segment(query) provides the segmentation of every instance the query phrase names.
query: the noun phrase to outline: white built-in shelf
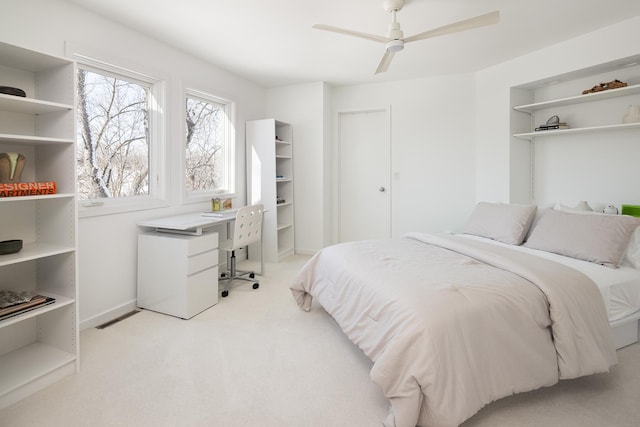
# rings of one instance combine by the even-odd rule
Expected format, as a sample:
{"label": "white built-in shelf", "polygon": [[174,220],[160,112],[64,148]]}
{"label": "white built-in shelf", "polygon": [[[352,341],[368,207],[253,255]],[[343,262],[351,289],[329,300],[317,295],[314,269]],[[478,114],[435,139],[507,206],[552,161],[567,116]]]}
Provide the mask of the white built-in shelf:
{"label": "white built-in shelf", "polygon": [[40,144],[74,144],[75,140],[66,138],[46,137],[42,136],[28,135],[4,134],[0,134],[0,142],[11,143],[17,143]]}
{"label": "white built-in shelf", "polygon": [[0,94],[0,110],[9,111],[17,113],[34,114],[43,114],[60,111],[66,111],[74,109],[72,105],[29,98],[9,95],[4,94]]}
{"label": "white built-in shelf", "polygon": [[77,251],[76,245],[77,225],[75,157],[75,134],[74,79],[76,67],[73,61],[36,52],[0,42],[0,68],[8,71],[2,73],[3,85],[22,88],[27,93],[27,97],[0,94],[0,114],[4,120],[0,120],[0,152],[21,152],[31,159],[25,163],[24,181],[55,181],[60,194],[0,198],[0,215],[2,219],[4,234],[27,242],[19,252],[0,256],[0,289],[19,291],[30,291],[55,298],[55,302],[40,306],[0,321],[0,410],[78,370],[79,340],[78,316]]}
{"label": "white built-in shelf", "polygon": [[640,123],[632,123],[628,124],[621,124],[605,125],[588,127],[564,129],[542,131],[523,133],[515,134],[512,136],[523,139],[532,140],[536,138],[550,136],[569,135],[583,133],[589,133],[619,130],[627,130],[640,128]]}
{"label": "white built-in shelf", "polygon": [[44,258],[65,253],[70,253],[76,249],[72,246],[68,246],[56,244],[44,243],[37,242],[35,243],[30,243],[24,244],[23,249],[16,253],[3,255],[0,258],[0,267],[13,264]]}
{"label": "white built-in shelf", "polygon": [[0,203],[10,203],[22,201],[33,201],[38,200],[57,199],[74,198],[76,194],[72,193],[59,193],[55,194],[48,195],[30,196],[5,197],[0,197]]}
{"label": "white built-in shelf", "polygon": [[0,378],[2,378],[0,385],[0,396],[4,395],[18,389],[23,386],[37,380],[41,377],[55,371],[76,360],[75,354],[69,353],[49,345],[40,342],[36,342],[0,356]]}
{"label": "white built-in shelf", "polygon": [[515,106],[514,110],[531,113],[538,110],[556,107],[576,104],[601,100],[611,98],[636,94],[640,94],[640,84],[636,85],[628,86],[622,88],[605,90],[605,91],[598,92],[570,97],[535,103],[525,105]]}
{"label": "white built-in shelf", "polygon": [[32,309],[21,314],[16,315],[0,321],[0,329],[25,320],[31,318],[39,316],[45,313],[59,309],[75,302],[75,300],[73,299],[54,294],[48,292],[34,291],[36,293],[43,296],[55,298],[55,302]]}
{"label": "white built-in shelf", "polygon": [[[247,197],[253,203],[259,202],[264,204],[266,214],[263,221],[262,242],[261,251],[266,262],[277,262],[284,257],[294,253],[294,165],[293,134],[291,125],[274,119],[265,119],[248,121],[245,128],[246,134],[247,151],[255,154],[248,157],[247,171],[249,171]],[[261,252],[249,247],[249,257]],[[286,200],[286,203],[277,203],[278,199]],[[251,185],[257,182],[257,186]]]}

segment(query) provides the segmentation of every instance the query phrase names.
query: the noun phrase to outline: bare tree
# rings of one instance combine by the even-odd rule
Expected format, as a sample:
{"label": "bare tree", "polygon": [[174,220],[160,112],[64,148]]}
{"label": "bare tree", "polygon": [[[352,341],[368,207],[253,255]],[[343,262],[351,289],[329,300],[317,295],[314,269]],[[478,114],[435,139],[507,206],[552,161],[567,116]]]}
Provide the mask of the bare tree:
{"label": "bare tree", "polygon": [[224,148],[224,117],[225,113],[224,106],[191,97],[186,97],[186,132],[185,155],[185,167],[187,191],[214,189],[220,186],[222,159],[218,158]]}
{"label": "bare tree", "polygon": [[92,72],[79,68],[77,80],[79,133],[77,165],[78,171],[79,193],[82,198],[89,199],[111,197],[121,197],[148,194],[149,152],[149,133],[147,103],[149,90],[137,84]]}

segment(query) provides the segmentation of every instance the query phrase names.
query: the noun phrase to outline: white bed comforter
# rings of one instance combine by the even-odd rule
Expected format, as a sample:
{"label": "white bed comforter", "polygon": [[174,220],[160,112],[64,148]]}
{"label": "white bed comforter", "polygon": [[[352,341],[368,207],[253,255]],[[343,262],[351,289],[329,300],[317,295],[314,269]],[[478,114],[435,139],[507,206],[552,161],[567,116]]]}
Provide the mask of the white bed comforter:
{"label": "white bed comforter", "polygon": [[580,272],[555,262],[505,248],[456,236],[441,236],[413,233],[399,239],[353,242],[327,247],[311,258],[295,278],[291,288],[297,303],[305,310],[309,310],[314,297],[335,320],[345,333],[374,362],[370,375],[390,400],[391,408],[385,426],[457,426],[491,401],[513,394],[555,384],[558,380],[607,371],[617,360],[601,295],[594,283]]}

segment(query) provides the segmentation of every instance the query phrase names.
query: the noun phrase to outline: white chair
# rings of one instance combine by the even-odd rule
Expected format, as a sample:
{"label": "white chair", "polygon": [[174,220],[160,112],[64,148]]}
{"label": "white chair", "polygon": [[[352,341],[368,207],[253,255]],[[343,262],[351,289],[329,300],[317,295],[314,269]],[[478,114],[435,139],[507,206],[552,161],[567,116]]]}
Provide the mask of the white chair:
{"label": "white chair", "polygon": [[258,289],[260,283],[255,280],[255,273],[252,271],[236,271],[236,261],[235,250],[253,243],[261,241],[262,224],[263,216],[263,204],[243,207],[238,209],[233,227],[233,232],[232,236],[227,236],[227,239],[218,245],[220,249],[230,253],[230,257],[227,258],[229,267],[228,271],[221,274],[219,283],[225,282],[224,288],[221,295],[223,297],[228,296],[229,290],[234,280],[243,280],[253,282],[253,289]]}

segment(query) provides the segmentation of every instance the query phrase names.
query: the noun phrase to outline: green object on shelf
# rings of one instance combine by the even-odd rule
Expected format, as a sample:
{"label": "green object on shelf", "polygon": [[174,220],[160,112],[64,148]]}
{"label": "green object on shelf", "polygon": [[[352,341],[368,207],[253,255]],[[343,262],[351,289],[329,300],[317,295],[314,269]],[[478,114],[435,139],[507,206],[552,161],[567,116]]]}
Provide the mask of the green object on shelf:
{"label": "green object on shelf", "polygon": [[627,205],[623,204],[621,207],[621,214],[626,215],[637,217],[640,217],[640,205]]}

